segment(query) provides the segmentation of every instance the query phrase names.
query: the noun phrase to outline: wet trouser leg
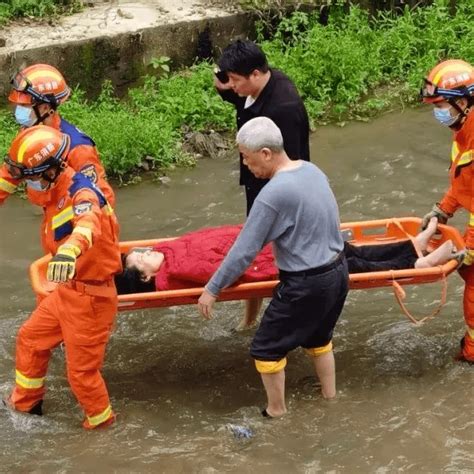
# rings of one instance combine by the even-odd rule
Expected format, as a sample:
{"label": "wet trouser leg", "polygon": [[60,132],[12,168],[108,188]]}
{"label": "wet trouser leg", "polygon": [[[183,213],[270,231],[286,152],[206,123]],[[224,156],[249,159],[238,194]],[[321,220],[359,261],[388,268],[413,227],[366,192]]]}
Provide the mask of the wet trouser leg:
{"label": "wet trouser leg", "polygon": [[462,268],[459,272],[465,282],[464,295],[463,302],[464,316],[466,327],[466,331],[463,343],[462,354],[465,359],[474,363],[474,266],[467,266]]}
{"label": "wet trouser leg", "polygon": [[107,388],[100,372],[104,360],[106,345],[110,335],[117,310],[117,295],[106,297],[92,296],[75,290],[66,286],[61,289],[64,313],[61,320],[66,352],[67,374],[71,388],[86,415],[83,427],[91,429],[114,419],[114,415],[111,408]]}
{"label": "wet trouser leg", "polygon": [[51,350],[63,340],[65,344],[68,379],[73,392],[86,414],[84,427],[93,428],[114,419],[105,383],[100,372],[103,363],[106,345],[110,335],[117,308],[117,295],[105,297],[91,296],[77,291],[67,285],[61,285],[39,305],[30,318],[19,331],[17,347],[17,371],[16,386],[11,397],[12,406],[21,411],[27,411],[44,396],[44,381]]}
{"label": "wet trouser leg", "polygon": [[45,378],[52,349],[61,343],[62,337],[61,327],[57,318],[55,309],[58,302],[58,294],[54,292],[42,301],[40,305],[34,310],[30,317],[21,327],[17,335],[16,350],[16,385],[9,399],[14,408],[20,411],[28,412],[31,408],[43,398],[45,391]]}

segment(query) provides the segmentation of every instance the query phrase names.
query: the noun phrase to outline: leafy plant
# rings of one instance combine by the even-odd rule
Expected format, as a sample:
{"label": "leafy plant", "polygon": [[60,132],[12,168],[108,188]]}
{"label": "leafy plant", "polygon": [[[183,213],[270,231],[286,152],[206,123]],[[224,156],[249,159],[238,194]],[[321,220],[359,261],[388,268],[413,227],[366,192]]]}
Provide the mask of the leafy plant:
{"label": "leafy plant", "polygon": [[0,24],[4,24],[8,21],[15,18],[30,17],[50,17],[58,15],[72,13],[80,10],[83,5],[81,0],[0,0]]}
{"label": "leafy plant", "polygon": [[171,60],[169,57],[165,56],[159,56],[161,57],[151,59],[150,64],[161,76],[166,77],[168,76],[170,72],[170,68]]}

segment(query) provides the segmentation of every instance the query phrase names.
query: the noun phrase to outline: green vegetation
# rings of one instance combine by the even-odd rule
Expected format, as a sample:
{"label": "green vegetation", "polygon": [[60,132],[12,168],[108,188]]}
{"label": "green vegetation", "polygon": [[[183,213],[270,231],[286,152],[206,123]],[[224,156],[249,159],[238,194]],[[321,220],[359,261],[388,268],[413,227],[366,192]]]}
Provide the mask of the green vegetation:
{"label": "green vegetation", "polygon": [[[114,95],[110,82],[104,83],[101,95],[96,101],[91,102],[86,99],[83,91],[75,89],[69,101],[61,106],[61,114],[92,137],[96,143],[106,168],[110,174],[121,177],[140,166],[145,158],[150,157],[156,168],[167,167],[174,164],[192,164],[192,159],[181,150],[181,137],[185,126],[189,129],[202,131],[212,127],[222,130],[231,128],[233,121],[233,110],[217,96],[212,82],[210,65],[204,63],[167,78],[146,77],[143,87],[130,90],[128,100],[120,102]],[[4,154],[17,129],[10,112],[0,113],[0,153]]]}
{"label": "green vegetation", "polygon": [[298,12],[281,22],[272,40],[263,42],[263,46],[271,61],[287,73],[295,82],[306,103],[309,113],[313,118],[339,120],[348,117],[365,116],[390,105],[394,98],[404,103],[412,103],[418,100],[417,94],[425,74],[437,61],[450,57],[463,59],[474,64],[474,2],[468,0],[458,1],[457,12],[451,16],[446,1],[438,0],[432,6],[410,10],[407,6],[401,16],[388,12],[380,12],[374,17],[370,17],[367,11],[352,6],[348,12],[344,7],[331,7],[328,26],[321,26],[313,16]]}
{"label": "green vegetation", "polygon": [[[412,10],[407,8],[399,15],[385,12],[371,18],[364,10],[354,6],[347,10],[342,7],[331,7],[328,26],[321,26],[316,15],[297,12],[280,23],[270,40],[263,40],[264,23],[260,29],[259,42],[267,53],[270,63],[286,72],[295,82],[306,103],[311,119],[317,123],[350,119],[363,119],[388,108],[417,102],[421,80],[429,69],[441,59],[458,57],[474,64],[474,2],[470,0],[459,0],[455,14],[451,15],[445,2],[439,0],[431,6]],[[94,138],[109,173],[122,176],[139,167],[143,160],[154,161],[156,168],[191,162],[181,149],[181,139],[185,130],[203,131],[207,129],[224,130],[232,129],[235,123],[233,107],[223,102],[215,92],[212,80],[212,65],[204,63],[174,74],[169,74],[169,58],[161,57],[151,63],[161,77],[146,77],[142,87],[129,90],[128,100],[120,101],[114,97],[110,83],[104,84],[103,92],[97,101],[89,102],[80,90],[75,90],[72,99],[61,107],[62,114]],[[0,152],[4,152],[16,129],[9,116],[0,114]]]}
{"label": "green vegetation", "polygon": [[82,8],[82,1],[78,0],[0,0],[0,25],[5,23],[10,20],[18,18],[29,17],[51,17],[56,15],[78,11]]}

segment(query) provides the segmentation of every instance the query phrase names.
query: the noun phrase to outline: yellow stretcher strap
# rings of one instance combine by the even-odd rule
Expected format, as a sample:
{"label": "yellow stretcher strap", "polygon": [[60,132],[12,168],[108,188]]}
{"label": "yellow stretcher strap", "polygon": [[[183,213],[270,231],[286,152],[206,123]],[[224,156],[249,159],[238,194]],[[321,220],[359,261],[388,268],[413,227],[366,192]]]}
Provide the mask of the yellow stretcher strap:
{"label": "yellow stretcher strap", "polygon": [[285,368],[287,363],[287,359],[283,358],[278,361],[265,361],[255,360],[256,369],[260,373],[270,374],[279,372]]}
{"label": "yellow stretcher strap", "polygon": [[45,377],[35,378],[30,378],[21,373],[19,370],[16,370],[16,384],[23,388],[28,389],[36,389],[41,388],[44,384]]}
{"label": "yellow stretcher strap", "polygon": [[330,341],[327,345],[320,347],[305,349],[306,353],[309,355],[313,357],[317,357],[329,352],[333,349],[332,341]]}

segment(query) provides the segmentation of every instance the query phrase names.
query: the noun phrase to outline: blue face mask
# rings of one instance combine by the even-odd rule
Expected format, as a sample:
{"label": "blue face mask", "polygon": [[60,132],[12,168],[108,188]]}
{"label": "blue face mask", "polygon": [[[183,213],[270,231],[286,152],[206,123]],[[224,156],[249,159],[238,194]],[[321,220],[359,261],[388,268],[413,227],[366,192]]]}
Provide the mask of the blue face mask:
{"label": "blue face mask", "polygon": [[21,105],[17,105],[15,109],[15,119],[18,124],[23,127],[30,127],[35,124],[37,120],[34,112],[31,107],[26,107]]}
{"label": "blue face mask", "polygon": [[47,188],[47,186],[43,187],[41,180],[30,180],[26,179],[25,181],[28,188],[37,191],[45,191]]}
{"label": "blue face mask", "polygon": [[459,115],[452,117],[450,111],[451,108],[443,108],[435,107],[433,110],[434,117],[439,121],[442,125],[449,126],[453,125],[457,120]]}

